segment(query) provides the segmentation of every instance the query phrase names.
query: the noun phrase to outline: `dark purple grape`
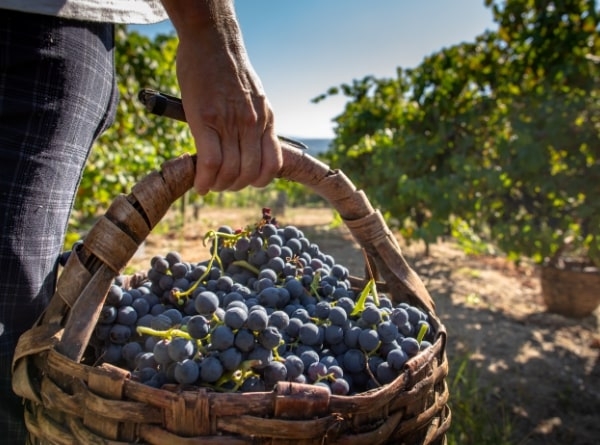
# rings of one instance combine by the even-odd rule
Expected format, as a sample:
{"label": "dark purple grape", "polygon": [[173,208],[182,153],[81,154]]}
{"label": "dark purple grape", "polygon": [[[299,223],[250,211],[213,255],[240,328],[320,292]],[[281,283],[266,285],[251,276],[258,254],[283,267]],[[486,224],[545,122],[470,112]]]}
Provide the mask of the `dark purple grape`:
{"label": "dark purple grape", "polygon": [[380,323],[377,327],[377,331],[379,335],[380,340],[384,343],[389,343],[393,341],[397,338],[399,332],[397,326],[390,321],[387,320]]}
{"label": "dark purple grape", "polygon": [[149,313],[150,311],[150,303],[148,299],[143,296],[140,297],[135,299],[134,299],[131,306],[135,309],[136,313],[137,313],[138,319],[143,316]]}
{"label": "dark purple grape", "polygon": [[332,394],[339,395],[345,395],[349,394],[350,390],[350,386],[347,380],[343,378],[337,378],[332,382],[331,381],[330,386]]}
{"label": "dark purple grape", "polygon": [[350,349],[343,355],[343,367],[351,373],[359,373],[365,370],[366,363],[365,354],[361,351],[357,349]]}
{"label": "dark purple grape", "polygon": [[152,351],[154,355],[156,362],[160,364],[165,366],[169,364],[172,360],[169,354],[168,346],[170,341],[166,339],[161,339],[155,343]]}
{"label": "dark purple grape", "polygon": [[183,384],[192,384],[197,380],[200,375],[200,370],[197,362],[191,359],[185,359],[175,364],[174,374],[174,378],[178,383]]}
{"label": "dark purple grape", "polygon": [[146,352],[136,356],[136,369],[141,369],[150,368],[157,369],[158,365],[157,361],[156,361],[153,352]]}
{"label": "dark purple grape", "polygon": [[285,285],[284,285],[290,294],[290,297],[293,299],[302,297],[306,292],[306,291],[302,284],[299,280],[295,279],[291,279],[287,281],[286,281]]}
{"label": "dark purple grape", "polygon": [[277,310],[269,315],[268,320],[268,325],[276,327],[278,330],[283,331],[286,329],[289,324],[290,320],[288,314],[281,310]]}
{"label": "dark purple grape", "polygon": [[211,356],[207,356],[200,364],[200,377],[202,381],[209,383],[214,383],[222,377],[224,369],[220,361],[217,357]]}
{"label": "dark purple grape", "polygon": [[135,364],[135,359],[137,355],[143,352],[143,349],[141,344],[137,342],[131,342],[131,341],[123,345],[121,353],[124,359],[132,369]]}
{"label": "dark purple grape", "polygon": [[277,303],[277,308],[280,309],[284,308],[290,302],[291,298],[289,291],[285,288],[283,287],[279,287],[277,288],[279,296],[279,299]]}
{"label": "dark purple grape", "polygon": [[[270,282],[276,283],[278,278],[277,272],[271,268],[265,267],[259,273],[257,278],[260,279],[267,278],[272,281]],[[282,266],[283,268],[283,264],[282,262]]]}
{"label": "dark purple grape", "polygon": [[347,279],[349,274],[347,268],[339,264],[334,264],[331,268],[330,274],[339,280],[343,280]]}
{"label": "dark purple grape", "polygon": [[395,380],[398,375],[398,373],[388,362],[384,361],[377,367],[377,371],[376,375],[378,380],[380,384],[386,384],[390,383]]}
{"label": "dark purple grape", "polygon": [[248,312],[240,307],[233,306],[235,307],[230,307],[225,311],[224,320],[225,324],[234,330],[240,329],[245,323],[248,318]]}
{"label": "dark purple grape", "polygon": [[304,323],[308,323],[312,321],[310,315],[306,309],[302,307],[298,307],[292,314],[290,317],[292,320],[292,318],[296,318],[300,320]]}
{"label": "dark purple grape", "polygon": [[186,325],[186,329],[190,336],[195,339],[204,339],[209,333],[210,329],[210,325],[208,320],[204,316],[200,315],[195,315],[190,317]]}
{"label": "dark purple grape", "polygon": [[130,326],[134,326],[137,320],[138,316],[136,310],[131,306],[120,306],[117,312],[117,322],[124,325]]}
{"label": "dark purple grape", "polygon": [[363,329],[359,335],[358,342],[360,347],[363,351],[370,352],[376,350],[380,343],[379,335],[376,330],[372,329]]}
{"label": "dark purple grape", "polygon": [[170,267],[171,274],[175,280],[182,278],[183,278],[188,274],[189,270],[188,265],[183,262],[179,262],[174,264]]}
{"label": "dark purple grape", "polygon": [[226,275],[218,277],[216,285],[218,290],[226,292],[230,292],[234,282],[232,278],[229,276]]}
{"label": "dark purple grape", "polygon": [[414,306],[410,306],[406,308],[407,314],[408,312],[409,321],[412,325],[416,325],[420,320],[426,320],[427,318],[426,314],[418,308]]}
{"label": "dark purple grape", "polygon": [[301,236],[300,231],[298,228],[292,225],[288,225],[282,228],[282,229],[279,233],[285,237],[285,239],[291,239],[298,238]]}
{"label": "dark purple grape", "polygon": [[169,356],[172,360],[176,362],[181,361],[185,359],[192,358],[195,353],[195,347],[194,343],[190,340],[182,337],[175,337],[168,343],[167,348]]}
{"label": "dark purple grape", "polygon": [[219,306],[219,298],[214,292],[206,290],[199,293],[195,298],[195,307],[199,315],[212,315],[216,311]]}
{"label": "dark purple grape", "polygon": [[327,371],[328,375],[330,375],[335,378],[341,378],[345,375],[344,374],[342,367],[338,365],[332,365],[328,366]]}
{"label": "dark purple grape", "polygon": [[390,351],[387,355],[386,360],[394,370],[400,371],[408,360],[409,358],[408,354],[401,348],[397,348]]}
{"label": "dark purple grape", "polygon": [[282,363],[278,361],[272,361],[265,366],[262,371],[263,373],[263,377],[266,389],[271,389],[277,383],[281,381],[285,381],[287,378],[287,370],[286,366]]}
{"label": "dark purple grape", "polygon": [[123,345],[129,341],[132,332],[130,327],[126,325],[118,324],[114,324],[111,328],[109,334],[109,338],[112,343]]}
{"label": "dark purple grape", "polygon": [[146,336],[146,337],[143,342],[144,347],[143,349],[148,352],[152,352],[157,342],[161,340],[161,338],[160,337],[150,336]]}
{"label": "dark purple grape", "polygon": [[375,325],[381,322],[381,313],[380,309],[375,306],[371,304],[367,304],[361,314],[361,317],[367,325]]}
{"label": "dark purple grape", "polygon": [[256,342],[254,335],[249,329],[239,329],[235,335],[234,344],[236,348],[245,353],[249,352],[253,350]]}
{"label": "dark purple grape", "polygon": [[304,371],[304,364],[302,360],[297,355],[291,354],[287,356],[286,355],[284,363],[287,369],[287,377],[291,380],[302,374]]}
{"label": "dark purple grape", "polygon": [[256,251],[251,251],[248,256],[248,262],[258,268],[259,268],[264,265],[268,262],[269,258],[265,250],[258,250]]}
{"label": "dark purple grape", "polygon": [[99,316],[98,322],[105,324],[111,324],[115,322],[117,318],[118,312],[117,307],[110,305],[104,305],[101,310]]}
{"label": "dark purple grape", "polygon": [[320,358],[318,352],[313,349],[307,349],[303,351],[302,351],[299,356],[302,361],[304,365],[304,368],[307,369],[312,363],[317,362],[321,359]]}
{"label": "dark purple grape", "polygon": [[105,304],[117,307],[120,305],[123,293],[122,288],[114,284],[112,284],[109,289],[105,300]]}
{"label": "dark purple grape", "polygon": [[420,346],[418,342],[415,338],[411,337],[405,337],[400,343],[401,348],[406,352],[409,357],[411,357],[417,355],[420,349]]}
{"label": "dark purple grape", "polygon": [[242,303],[242,304],[238,306],[247,310],[247,305],[243,304],[245,300],[244,296],[240,292],[234,291],[229,291],[223,298],[222,306],[226,308],[228,308],[232,302],[238,302]]}
{"label": "dark purple grape", "polygon": [[298,318],[290,318],[289,321],[288,325],[285,330],[286,333],[292,338],[297,338],[299,334],[300,327],[303,325],[303,321]]}
{"label": "dark purple grape", "polygon": [[262,249],[263,245],[263,239],[259,236],[251,236],[250,240],[249,249],[253,251],[263,250]]}
{"label": "dark purple grape", "polygon": [[334,325],[343,326],[345,325],[348,319],[348,315],[345,309],[337,305],[330,309],[328,316],[329,321]]}
{"label": "dark purple grape", "polygon": [[171,318],[161,313],[154,317],[151,321],[151,328],[160,331],[165,331],[173,327],[173,323]]}
{"label": "dark purple grape", "polygon": [[331,304],[327,301],[319,301],[316,305],[314,315],[318,318],[322,320],[324,320],[328,318],[330,310],[331,310]]}
{"label": "dark purple grape", "polygon": [[406,322],[405,324],[398,326],[399,332],[401,334],[404,336],[408,336],[412,335],[413,331],[413,326],[409,323],[411,322]]}
{"label": "dark purple grape", "polygon": [[271,259],[277,259],[281,260],[281,263],[283,266],[284,262],[282,258],[280,258],[281,252],[281,244],[271,243],[269,241],[269,244],[266,250],[267,256]]}
{"label": "dark purple grape", "polygon": [[269,363],[273,360],[273,353],[271,349],[264,348],[263,346],[257,343],[253,349],[249,352],[248,357],[249,360],[257,360],[262,364],[258,367],[263,367]]}
{"label": "dark purple grape", "polygon": [[170,268],[172,268],[174,264],[179,263],[182,261],[181,255],[179,252],[175,251],[170,251],[165,255],[165,259],[166,259],[168,263]]}
{"label": "dark purple grape", "polygon": [[241,386],[240,389],[241,392],[265,392],[266,388],[264,381],[260,378],[256,376],[251,376],[245,380]]}
{"label": "dark purple grape", "polygon": [[348,316],[351,314],[354,309],[355,305],[354,301],[350,298],[348,297],[344,297],[337,300],[337,302],[336,307],[340,307],[343,308]]}
{"label": "dark purple grape", "polygon": [[265,310],[251,310],[248,315],[247,322],[246,320],[246,325],[250,330],[259,332],[265,329],[268,325],[268,316]]}
{"label": "dark purple grape", "polygon": [[[261,290],[258,295],[258,300],[260,304],[268,308],[278,308],[279,304],[280,295],[277,287],[270,286]],[[262,280],[266,280],[272,284],[271,280],[263,278]]]}
{"label": "dark purple grape", "polygon": [[211,347],[216,350],[223,351],[233,346],[234,344],[235,336],[231,328],[225,325],[219,325],[212,331],[211,336]]}
{"label": "dark purple grape", "polygon": [[238,350],[234,346],[223,351],[219,354],[219,358],[222,364],[224,369],[228,371],[234,371],[239,368],[243,358],[242,353]]}
{"label": "dark purple grape", "polygon": [[267,223],[262,225],[261,230],[262,236],[268,239],[272,236],[276,236],[277,234],[277,228],[275,224],[269,223]]}
{"label": "dark purple grape", "polygon": [[132,379],[146,384],[151,379],[156,375],[158,371],[156,369],[150,368],[146,368],[138,370],[133,370],[131,376],[132,374]]}
{"label": "dark purple grape", "polygon": [[162,275],[158,283],[159,287],[164,291],[167,290],[171,290],[173,287],[174,278],[170,275]]}
{"label": "dark purple grape", "polygon": [[358,347],[358,341],[360,334],[363,330],[357,326],[351,326],[345,330],[345,334],[344,341],[345,345],[349,347],[354,349]]}
{"label": "dark purple grape", "polygon": [[158,388],[159,389],[163,387],[167,382],[167,378],[165,374],[162,372],[157,372],[155,375],[148,380],[144,382],[145,384],[154,388]]}
{"label": "dark purple grape", "polygon": [[302,245],[299,239],[295,238],[290,238],[292,239],[288,239],[285,243],[284,246],[289,248],[291,251],[293,255],[298,255],[300,254],[302,249]]}
{"label": "dark purple grape", "polygon": [[319,361],[320,362],[315,362],[311,363],[307,369],[307,375],[311,382],[315,382],[326,375],[327,375],[327,367],[324,363]]}
{"label": "dark purple grape", "polygon": [[313,346],[320,344],[321,340],[320,332],[319,327],[315,324],[311,322],[308,322],[303,324],[300,328],[299,333],[299,338],[302,343],[306,345]]}
{"label": "dark purple grape", "polygon": [[151,323],[154,318],[154,316],[150,314],[146,314],[146,315],[139,317],[137,321],[137,326],[140,327],[151,327]]}
{"label": "dark purple grape", "polygon": [[280,342],[281,342],[282,338],[280,331],[274,326],[268,326],[258,334],[258,341],[264,348],[269,349],[273,349],[279,346]]}
{"label": "dark purple grape", "polygon": [[344,331],[342,327],[337,325],[332,324],[325,328],[325,342],[330,345],[337,344],[343,342],[344,338]]}

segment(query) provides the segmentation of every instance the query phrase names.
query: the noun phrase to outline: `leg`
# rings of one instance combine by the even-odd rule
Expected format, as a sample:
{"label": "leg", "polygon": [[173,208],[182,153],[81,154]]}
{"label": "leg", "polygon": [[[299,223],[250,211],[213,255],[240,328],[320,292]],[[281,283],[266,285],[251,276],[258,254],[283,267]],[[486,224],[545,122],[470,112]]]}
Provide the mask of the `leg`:
{"label": "leg", "polygon": [[21,402],[12,392],[10,380],[11,361],[17,338],[36,321],[54,291],[58,255],[62,249],[66,229],[75,194],[93,141],[110,122],[114,112],[115,95],[113,53],[113,26],[106,24],[94,24],[1,10],[0,17],[0,429],[9,443],[24,443],[25,429],[23,424]]}

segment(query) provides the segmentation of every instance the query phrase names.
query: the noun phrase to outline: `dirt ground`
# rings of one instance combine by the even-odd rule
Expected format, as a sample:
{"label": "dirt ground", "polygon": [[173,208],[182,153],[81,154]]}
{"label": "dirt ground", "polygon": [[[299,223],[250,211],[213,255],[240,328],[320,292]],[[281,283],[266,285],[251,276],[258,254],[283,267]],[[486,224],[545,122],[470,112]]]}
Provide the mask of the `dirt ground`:
{"label": "dirt ground", "polygon": [[[451,365],[467,358],[476,369],[480,387],[487,406],[494,410],[498,425],[508,422],[513,426],[512,444],[549,444],[590,445],[600,443],[600,309],[585,319],[574,320],[547,312],[543,303],[536,267],[529,265],[517,267],[501,258],[467,256],[451,242],[441,242],[432,246],[428,257],[423,256],[423,245],[404,246],[405,258],[422,279],[436,302],[436,311],[447,329],[449,336],[447,352]],[[205,208],[200,210],[199,217],[175,229],[167,227],[166,219],[150,236],[130,264],[131,269],[144,270],[153,255],[177,249],[188,262],[207,259],[207,251],[202,242],[204,233],[223,224],[240,227],[258,220],[260,209],[225,210]],[[331,224],[333,214],[330,209],[288,209],[284,215],[278,215],[280,224],[293,224],[303,229],[306,235],[321,246],[321,250],[332,255],[355,275],[363,276],[363,261],[359,246],[354,242],[344,226],[335,228]]]}

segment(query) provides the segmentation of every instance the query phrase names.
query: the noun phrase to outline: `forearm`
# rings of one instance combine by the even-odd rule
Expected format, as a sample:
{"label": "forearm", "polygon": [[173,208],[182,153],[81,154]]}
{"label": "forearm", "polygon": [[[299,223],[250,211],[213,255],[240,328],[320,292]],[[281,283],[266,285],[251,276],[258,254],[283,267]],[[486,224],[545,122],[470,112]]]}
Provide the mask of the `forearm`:
{"label": "forearm", "polygon": [[234,5],[232,0],[162,0],[163,5],[177,32],[180,38],[190,35],[196,36],[203,31],[217,31],[221,34],[232,35],[239,35],[240,33],[236,18]]}

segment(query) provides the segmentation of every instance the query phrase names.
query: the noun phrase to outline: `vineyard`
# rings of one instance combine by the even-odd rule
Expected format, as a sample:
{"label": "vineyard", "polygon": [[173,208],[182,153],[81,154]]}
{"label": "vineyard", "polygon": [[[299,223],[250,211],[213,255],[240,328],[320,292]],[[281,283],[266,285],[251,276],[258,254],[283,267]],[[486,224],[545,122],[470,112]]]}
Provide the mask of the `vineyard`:
{"label": "vineyard", "polygon": [[[382,79],[368,76],[335,86],[313,100],[317,103],[339,93],[348,99],[344,111],[335,118],[335,136],[328,151],[318,154],[333,168],[339,168],[368,194],[370,201],[379,208],[437,303],[437,310],[448,329],[454,421],[450,444],[593,444],[600,434],[596,413],[600,412],[600,322],[598,310],[580,320],[546,312],[539,279],[542,268],[563,266],[574,258],[596,275],[600,266],[600,89],[600,12],[595,1],[580,0],[531,2],[527,0],[485,1],[498,26],[471,41],[439,50],[413,68],[399,67],[396,78]],[[80,186],[66,247],[81,236],[118,193],[126,193],[138,180],[166,160],[195,149],[186,125],[146,114],[136,97],[140,88],[154,88],[177,96],[174,62],[177,38],[163,35],[152,40],[122,28],[117,31],[117,65],[121,100],[115,125],[96,143]],[[175,250],[188,260],[206,260],[210,254],[203,235],[223,224],[244,224],[256,218],[256,202],[273,206],[283,220],[302,229],[355,274],[363,274],[362,255],[334,214],[319,199],[292,182],[276,181],[266,189],[198,196],[192,190],[173,206],[168,219],[156,228],[130,265],[130,271],[149,270],[150,258]]]}

